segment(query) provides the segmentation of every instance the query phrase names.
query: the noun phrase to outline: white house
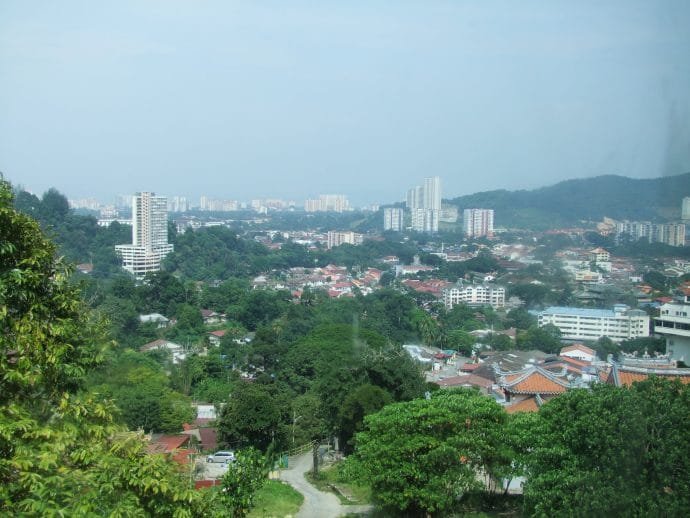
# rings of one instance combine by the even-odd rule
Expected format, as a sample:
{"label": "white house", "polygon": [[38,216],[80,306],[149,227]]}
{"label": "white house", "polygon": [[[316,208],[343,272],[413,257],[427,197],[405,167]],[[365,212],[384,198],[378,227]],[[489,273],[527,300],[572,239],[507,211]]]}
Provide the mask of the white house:
{"label": "white house", "polygon": [[592,349],[583,344],[577,343],[562,348],[560,352],[560,356],[564,356],[588,362],[593,362],[596,358],[596,352]]}

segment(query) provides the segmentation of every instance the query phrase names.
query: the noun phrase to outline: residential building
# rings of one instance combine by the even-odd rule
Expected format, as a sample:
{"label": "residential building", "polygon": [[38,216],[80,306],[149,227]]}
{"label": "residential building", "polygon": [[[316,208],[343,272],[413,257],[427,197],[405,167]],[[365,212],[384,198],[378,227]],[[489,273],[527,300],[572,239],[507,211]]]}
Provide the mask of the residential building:
{"label": "residential building", "polygon": [[676,223],[656,224],[646,221],[624,221],[616,223],[617,238],[620,240],[621,236],[627,235],[630,240],[637,241],[641,239],[646,239],[649,243],[653,243],[657,242],[667,244],[671,246],[685,246],[685,228],[684,223]]}
{"label": "residential building", "polygon": [[682,201],[681,214],[681,219],[686,223],[690,223],[690,197],[684,197]]}
{"label": "residential building", "polygon": [[432,177],[428,177],[424,179],[423,194],[423,208],[435,211],[440,211],[442,207],[441,204],[441,184],[439,175]]}
{"label": "residential building", "polygon": [[473,237],[492,236],[494,231],[494,213],[493,209],[470,208],[463,211],[463,223],[465,235],[468,237]]}
{"label": "residential building", "polygon": [[472,306],[482,306],[489,305],[494,308],[501,308],[505,306],[505,295],[506,291],[504,287],[484,284],[480,285],[465,285],[458,283],[457,285],[443,290],[443,298],[445,307],[450,310],[457,304],[462,303]]}
{"label": "residential building", "polygon": [[131,273],[138,280],[143,280],[146,274],[159,271],[162,259],[173,250],[173,245],[168,243],[167,199],[166,197],[158,196],[151,192],[136,193],[132,198],[132,245],[116,245],[116,251],[123,261],[123,268]]}
{"label": "residential building", "polygon": [[439,176],[425,178],[423,186],[416,186],[409,190],[407,194],[407,207],[411,213],[411,226],[414,231],[432,233],[438,232],[438,229],[442,206],[441,203],[441,182]]}
{"label": "residential building", "polygon": [[346,196],[341,194],[321,194],[318,199],[310,199],[305,201],[305,212],[342,212],[350,210],[349,202]]}
{"label": "residential building", "polygon": [[650,317],[643,311],[630,309],[622,304],[617,304],[611,310],[570,307],[549,307],[538,314],[538,325],[542,327],[547,324],[552,324],[560,329],[563,339],[572,340],[595,340],[605,336],[614,341],[619,341],[633,338],[649,336]]}
{"label": "residential building", "polygon": [[423,198],[424,198],[422,186],[416,186],[407,191],[406,205],[408,209],[413,210],[411,209],[423,208]]}
{"label": "residential building", "polygon": [[606,262],[610,262],[610,253],[606,250],[602,248],[597,248],[589,251],[589,261],[596,263]]}
{"label": "residential building", "polygon": [[439,216],[440,212],[435,210],[421,208],[411,209],[411,224],[412,230],[419,232],[433,233],[438,231]]}
{"label": "residential building", "polygon": [[143,353],[162,350],[163,351],[168,351],[172,358],[172,363],[176,364],[186,359],[187,354],[183,346],[164,339],[157,339],[140,347],[139,351]]}
{"label": "residential building", "polygon": [[358,245],[362,244],[364,235],[350,231],[344,232],[333,231],[329,231],[327,235],[327,247],[328,249],[345,244]]}
{"label": "residential building", "polygon": [[592,349],[583,344],[577,343],[562,348],[560,352],[560,356],[568,357],[587,362],[593,362],[596,358],[596,352]]}
{"label": "residential building", "polygon": [[385,208],[383,212],[384,212],[384,231],[390,231],[401,232],[403,229],[404,213],[403,209],[399,208]]}
{"label": "residential building", "polygon": [[671,359],[684,361],[686,364],[690,364],[690,304],[684,303],[668,303],[661,306],[659,316],[654,318],[654,334],[664,337],[666,341],[666,352]]}

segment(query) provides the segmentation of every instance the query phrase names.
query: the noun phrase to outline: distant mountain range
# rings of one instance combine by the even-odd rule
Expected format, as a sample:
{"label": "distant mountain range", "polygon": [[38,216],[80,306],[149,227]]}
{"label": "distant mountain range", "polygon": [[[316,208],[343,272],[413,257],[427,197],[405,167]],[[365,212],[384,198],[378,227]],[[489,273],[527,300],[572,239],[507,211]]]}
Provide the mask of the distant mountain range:
{"label": "distant mountain range", "polygon": [[538,189],[513,191],[499,190],[482,192],[447,200],[459,208],[461,215],[464,208],[486,208],[495,210],[495,227],[544,229],[576,225],[592,221],[601,221],[605,216],[617,219],[667,221],[679,219],[683,196],[690,196],[690,173],[680,175],[648,179],[635,179],[613,175],[607,175],[590,178],[569,180]]}

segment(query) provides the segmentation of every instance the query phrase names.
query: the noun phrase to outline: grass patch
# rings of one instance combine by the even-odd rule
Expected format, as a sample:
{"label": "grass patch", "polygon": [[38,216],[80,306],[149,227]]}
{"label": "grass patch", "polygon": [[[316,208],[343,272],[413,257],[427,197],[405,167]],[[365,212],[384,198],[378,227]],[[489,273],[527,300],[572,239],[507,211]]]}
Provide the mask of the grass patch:
{"label": "grass patch", "polygon": [[249,518],[284,517],[289,515],[293,516],[297,514],[305,497],[288,485],[278,480],[268,480],[260,490],[256,493],[254,502],[255,502],[254,508],[248,514]]}
{"label": "grass patch", "polygon": [[343,505],[364,505],[370,503],[372,496],[370,487],[360,482],[348,478],[342,469],[342,462],[338,462],[331,466],[320,470],[318,476],[314,477],[313,472],[310,471],[304,474],[306,479],[319,490],[336,494]]}

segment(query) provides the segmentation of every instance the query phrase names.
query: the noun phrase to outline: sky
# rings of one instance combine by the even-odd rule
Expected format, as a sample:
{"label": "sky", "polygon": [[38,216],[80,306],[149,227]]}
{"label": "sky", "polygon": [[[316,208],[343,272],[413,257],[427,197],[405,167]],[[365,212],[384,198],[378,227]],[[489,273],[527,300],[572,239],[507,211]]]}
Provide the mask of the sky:
{"label": "sky", "polygon": [[53,186],[71,198],[93,197],[106,201],[141,190],[160,194],[245,200],[265,197],[302,200],[326,193],[345,193],[354,204],[402,201],[407,190],[429,176],[441,176],[444,199],[492,189],[532,189],[566,179],[615,174],[641,179],[690,172],[690,4],[687,0],[533,1],[375,1],[235,1],[119,0],[110,2],[1,0],[0,5],[0,170],[12,183],[39,194]]}

